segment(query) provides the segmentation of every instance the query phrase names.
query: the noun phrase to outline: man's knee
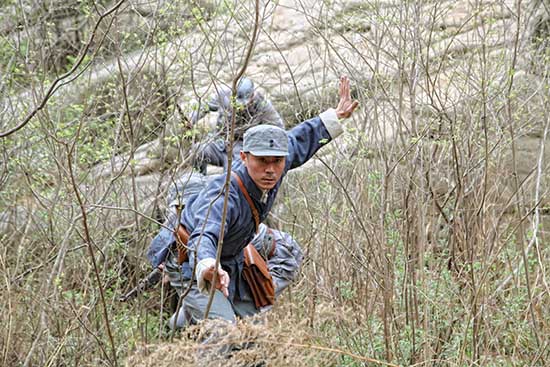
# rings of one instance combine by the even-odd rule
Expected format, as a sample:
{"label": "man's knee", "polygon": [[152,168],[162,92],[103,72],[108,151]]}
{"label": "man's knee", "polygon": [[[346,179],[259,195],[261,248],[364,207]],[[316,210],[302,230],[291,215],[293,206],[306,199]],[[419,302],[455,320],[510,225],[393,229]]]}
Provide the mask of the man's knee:
{"label": "man's knee", "polygon": [[185,314],[185,310],[184,307],[181,307],[170,317],[169,321],[169,325],[170,329],[182,329],[190,325],[188,319],[188,315]]}
{"label": "man's knee", "polygon": [[[205,314],[209,299],[209,294],[201,293],[195,286],[186,297],[183,303],[188,320],[191,324],[195,324],[205,319]],[[221,319],[232,323],[236,323],[236,316],[231,303],[229,301],[221,292],[216,290],[212,302],[208,315],[208,319]]]}

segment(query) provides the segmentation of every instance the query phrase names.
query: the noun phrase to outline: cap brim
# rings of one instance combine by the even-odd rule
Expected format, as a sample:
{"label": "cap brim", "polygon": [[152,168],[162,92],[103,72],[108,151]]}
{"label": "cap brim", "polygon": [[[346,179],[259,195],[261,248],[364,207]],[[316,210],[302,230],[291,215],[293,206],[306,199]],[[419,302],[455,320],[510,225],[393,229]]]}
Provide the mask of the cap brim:
{"label": "cap brim", "polygon": [[285,157],[289,155],[288,152],[285,152],[277,150],[260,150],[256,151],[250,151],[248,152],[255,156],[270,156]]}

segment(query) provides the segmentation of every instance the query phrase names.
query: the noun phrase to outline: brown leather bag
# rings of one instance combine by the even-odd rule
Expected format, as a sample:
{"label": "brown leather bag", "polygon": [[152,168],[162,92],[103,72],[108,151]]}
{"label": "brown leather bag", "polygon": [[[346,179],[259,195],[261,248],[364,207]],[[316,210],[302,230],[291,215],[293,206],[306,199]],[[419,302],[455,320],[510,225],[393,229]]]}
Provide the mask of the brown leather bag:
{"label": "brown leather bag", "polygon": [[183,225],[179,224],[176,234],[176,244],[178,252],[178,264],[180,265],[188,259],[187,248],[187,244],[190,236],[188,232]]}
{"label": "brown leather bag", "polygon": [[252,244],[248,244],[244,250],[244,265],[242,274],[244,279],[248,284],[250,288],[256,308],[259,308],[274,304],[275,298],[275,291],[272,279],[265,261]]}
{"label": "brown leather bag", "polygon": [[[256,308],[259,308],[274,304],[275,300],[275,290],[272,278],[267,265],[264,259],[251,243],[244,248],[244,265],[242,274],[244,279],[249,285]],[[255,222],[256,232],[258,232],[259,222],[259,214],[241,179],[236,173],[232,173],[238,184],[241,191],[244,195],[250,207]]]}

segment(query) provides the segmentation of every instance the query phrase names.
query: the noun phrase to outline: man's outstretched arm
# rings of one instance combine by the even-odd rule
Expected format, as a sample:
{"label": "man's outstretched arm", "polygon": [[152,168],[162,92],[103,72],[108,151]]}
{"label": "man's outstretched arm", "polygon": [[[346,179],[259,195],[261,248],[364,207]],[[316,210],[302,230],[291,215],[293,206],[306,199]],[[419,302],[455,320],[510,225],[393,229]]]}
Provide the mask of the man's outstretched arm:
{"label": "man's outstretched arm", "polygon": [[340,121],[346,118],[349,118],[358,106],[358,101],[352,99],[350,92],[350,81],[345,75],[340,78],[339,93],[340,99],[336,108],[332,108],[322,112],[319,116],[303,122],[292,129],[288,132],[289,142],[289,155],[287,158],[287,169],[292,169],[300,166],[310,159],[320,148],[341,134],[343,131]]}

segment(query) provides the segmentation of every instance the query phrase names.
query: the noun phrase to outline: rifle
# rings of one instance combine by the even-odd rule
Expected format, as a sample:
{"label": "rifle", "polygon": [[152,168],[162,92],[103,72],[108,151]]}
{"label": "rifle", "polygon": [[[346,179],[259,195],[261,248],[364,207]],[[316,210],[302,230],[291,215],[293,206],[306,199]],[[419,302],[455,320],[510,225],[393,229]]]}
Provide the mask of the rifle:
{"label": "rifle", "polygon": [[136,286],[131,290],[127,293],[119,298],[119,302],[125,302],[134,298],[138,295],[154,287],[161,279],[163,274],[161,269],[155,268],[144,278],[140,280]]}

